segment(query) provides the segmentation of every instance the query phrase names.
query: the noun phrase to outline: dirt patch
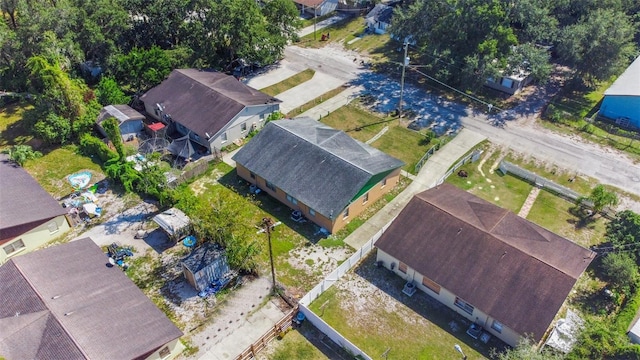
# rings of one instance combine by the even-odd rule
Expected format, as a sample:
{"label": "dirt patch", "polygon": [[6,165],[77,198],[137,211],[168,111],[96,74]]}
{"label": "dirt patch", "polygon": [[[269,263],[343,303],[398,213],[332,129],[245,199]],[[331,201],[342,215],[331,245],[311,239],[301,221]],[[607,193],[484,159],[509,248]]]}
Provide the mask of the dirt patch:
{"label": "dirt patch", "polygon": [[353,251],[351,248],[345,247],[323,247],[316,244],[312,244],[308,246],[294,249],[290,253],[289,262],[294,268],[303,270],[309,273],[316,273],[323,277],[327,275],[332,271],[339,266],[339,264],[350,256]]}
{"label": "dirt patch", "polygon": [[208,176],[202,177],[195,181],[190,185],[191,188],[194,192],[196,196],[200,195],[206,191],[207,187],[213,185],[218,184],[218,180],[225,174],[221,171],[216,169]]}

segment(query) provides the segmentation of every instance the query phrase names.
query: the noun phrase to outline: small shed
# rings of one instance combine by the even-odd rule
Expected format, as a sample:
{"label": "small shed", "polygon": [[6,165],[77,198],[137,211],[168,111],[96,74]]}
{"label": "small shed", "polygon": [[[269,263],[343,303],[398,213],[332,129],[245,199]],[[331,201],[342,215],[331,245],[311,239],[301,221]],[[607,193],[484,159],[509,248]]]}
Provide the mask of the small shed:
{"label": "small shed", "polygon": [[632,323],[627,334],[631,342],[635,344],[640,344],[640,320],[638,316],[640,312],[639,310],[637,314],[636,312],[636,318]]}
{"label": "small shed", "polygon": [[114,118],[118,121],[121,134],[123,141],[132,140],[137,134],[143,130],[144,126],[143,121],[146,117],[134,109],[127,105],[110,105],[102,108],[96,122],[98,128],[102,135],[106,137],[107,135],[101,124],[106,120],[110,118]]}
{"label": "small shed", "polygon": [[176,208],[171,208],[153,217],[153,221],[158,224],[163,231],[168,235],[170,239],[176,241],[189,234],[190,230],[190,218],[180,210]]}
{"label": "small shed", "polygon": [[183,273],[187,281],[198,291],[204,291],[212,283],[219,279],[223,279],[230,270],[223,249],[217,245],[206,241],[205,243],[191,252],[192,253],[182,260]]}

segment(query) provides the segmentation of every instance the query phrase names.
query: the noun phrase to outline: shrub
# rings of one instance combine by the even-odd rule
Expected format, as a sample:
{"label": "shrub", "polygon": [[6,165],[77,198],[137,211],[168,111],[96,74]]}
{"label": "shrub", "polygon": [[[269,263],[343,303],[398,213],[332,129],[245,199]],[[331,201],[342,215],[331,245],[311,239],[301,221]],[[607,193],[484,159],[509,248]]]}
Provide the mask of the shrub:
{"label": "shrub", "polygon": [[102,141],[96,137],[89,134],[84,134],[80,139],[80,150],[84,155],[92,157],[97,157],[103,164],[113,159],[117,159],[118,157],[117,153],[111,151],[107,145]]}

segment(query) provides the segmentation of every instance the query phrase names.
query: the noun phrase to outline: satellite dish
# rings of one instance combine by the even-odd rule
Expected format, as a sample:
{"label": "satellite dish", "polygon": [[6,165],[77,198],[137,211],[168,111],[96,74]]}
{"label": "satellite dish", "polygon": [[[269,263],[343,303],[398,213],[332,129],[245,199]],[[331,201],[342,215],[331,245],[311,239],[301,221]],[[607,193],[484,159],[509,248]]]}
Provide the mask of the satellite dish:
{"label": "satellite dish", "polygon": [[109,258],[108,260],[109,262],[112,266],[116,265],[116,263],[114,259],[110,257]]}

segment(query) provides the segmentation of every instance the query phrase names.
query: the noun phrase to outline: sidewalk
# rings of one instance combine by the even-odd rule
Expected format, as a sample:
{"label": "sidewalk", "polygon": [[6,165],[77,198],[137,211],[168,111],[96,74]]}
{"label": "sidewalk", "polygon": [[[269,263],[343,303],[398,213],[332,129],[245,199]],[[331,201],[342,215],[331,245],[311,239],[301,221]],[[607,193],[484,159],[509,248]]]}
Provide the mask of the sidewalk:
{"label": "sidewalk", "polygon": [[344,242],[355,249],[359,249],[377,232],[394,219],[414,195],[435,186],[437,182],[448,170],[459,159],[487,137],[466,129],[463,129],[455,138],[432,156],[426,163],[409,186],[392,201],[347,237]]}
{"label": "sidewalk", "polygon": [[350,87],[346,89],[337,95],[312,108],[298,116],[301,117],[310,117],[316,120],[320,120],[324,116],[326,116],[330,113],[338,109],[343,106],[347,105],[353,98],[363,90],[364,87],[358,86],[356,87]]}

